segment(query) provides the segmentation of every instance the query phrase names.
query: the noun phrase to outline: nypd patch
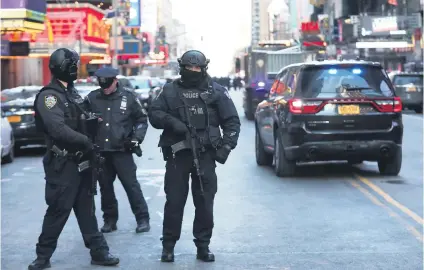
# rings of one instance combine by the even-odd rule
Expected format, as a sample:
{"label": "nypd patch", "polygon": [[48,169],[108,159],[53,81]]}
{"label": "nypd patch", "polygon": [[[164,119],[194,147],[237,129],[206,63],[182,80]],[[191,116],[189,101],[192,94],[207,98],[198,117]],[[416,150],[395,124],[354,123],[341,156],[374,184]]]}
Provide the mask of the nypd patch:
{"label": "nypd patch", "polygon": [[53,95],[48,95],[44,97],[44,101],[45,105],[48,109],[52,109],[56,104],[57,102],[57,98]]}

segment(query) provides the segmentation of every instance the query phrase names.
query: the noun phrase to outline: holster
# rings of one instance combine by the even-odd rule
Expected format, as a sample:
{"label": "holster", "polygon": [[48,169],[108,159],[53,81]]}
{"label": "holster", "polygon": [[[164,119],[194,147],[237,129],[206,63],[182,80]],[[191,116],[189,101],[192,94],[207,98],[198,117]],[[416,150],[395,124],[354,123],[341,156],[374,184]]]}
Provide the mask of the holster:
{"label": "holster", "polygon": [[52,161],[53,163],[53,167],[54,171],[58,173],[62,171],[65,165],[68,160],[68,157],[66,156],[54,156]]}

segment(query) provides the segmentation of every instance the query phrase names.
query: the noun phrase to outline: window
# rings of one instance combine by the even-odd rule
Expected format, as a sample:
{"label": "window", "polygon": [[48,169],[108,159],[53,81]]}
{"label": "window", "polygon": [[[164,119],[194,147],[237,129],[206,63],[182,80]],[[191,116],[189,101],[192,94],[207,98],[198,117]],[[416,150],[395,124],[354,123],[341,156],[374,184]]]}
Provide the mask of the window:
{"label": "window", "polygon": [[406,75],[396,75],[394,78],[394,82],[393,80],[394,85],[399,86],[415,85],[416,86],[423,86],[423,76],[421,75],[408,75],[404,74]]}
{"label": "window", "polygon": [[297,76],[298,68],[296,67],[292,67],[288,73],[286,86],[287,85],[285,93],[284,91],[284,96],[289,96],[293,94],[295,90],[297,81]]}
{"label": "window", "polygon": [[270,92],[270,97],[275,97],[277,95],[280,83],[280,78],[285,75],[285,73],[288,71],[286,70],[276,76],[273,84],[271,87]]}
{"label": "window", "polygon": [[359,96],[374,97],[393,96],[393,93],[389,79],[385,75],[380,67],[363,65],[361,66],[344,65],[342,66],[317,66],[307,67],[302,70],[300,81],[300,88],[302,97],[309,98],[325,98]]}

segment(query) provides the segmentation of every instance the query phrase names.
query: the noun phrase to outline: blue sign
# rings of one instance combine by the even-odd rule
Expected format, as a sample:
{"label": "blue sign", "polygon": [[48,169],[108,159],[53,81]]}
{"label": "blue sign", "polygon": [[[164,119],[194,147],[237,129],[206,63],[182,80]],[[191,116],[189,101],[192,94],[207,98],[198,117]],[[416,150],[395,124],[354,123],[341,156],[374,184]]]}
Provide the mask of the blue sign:
{"label": "blue sign", "polygon": [[9,43],[11,43],[7,40],[1,40],[1,56],[9,56],[10,54],[10,48]]}
{"label": "blue sign", "polygon": [[130,27],[140,27],[141,25],[141,5],[140,1],[142,0],[130,0],[131,5],[130,10],[130,18],[129,22],[127,26]]}

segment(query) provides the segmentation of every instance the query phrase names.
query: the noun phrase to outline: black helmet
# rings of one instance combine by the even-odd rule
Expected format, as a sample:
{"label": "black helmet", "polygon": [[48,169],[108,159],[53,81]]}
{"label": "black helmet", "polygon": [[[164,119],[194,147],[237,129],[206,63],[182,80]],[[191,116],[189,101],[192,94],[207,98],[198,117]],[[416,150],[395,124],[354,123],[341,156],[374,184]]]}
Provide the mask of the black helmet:
{"label": "black helmet", "polygon": [[181,58],[178,58],[178,62],[180,66],[181,69],[181,67],[190,66],[198,66],[202,68],[207,69],[207,67],[209,63],[209,61],[202,52],[195,50],[189,50],[182,55]]}
{"label": "black helmet", "polygon": [[50,57],[49,64],[49,68],[53,77],[62,81],[70,83],[77,79],[78,68],[79,60],[79,56],[77,52],[71,49],[64,48],[60,48],[53,52]]}

